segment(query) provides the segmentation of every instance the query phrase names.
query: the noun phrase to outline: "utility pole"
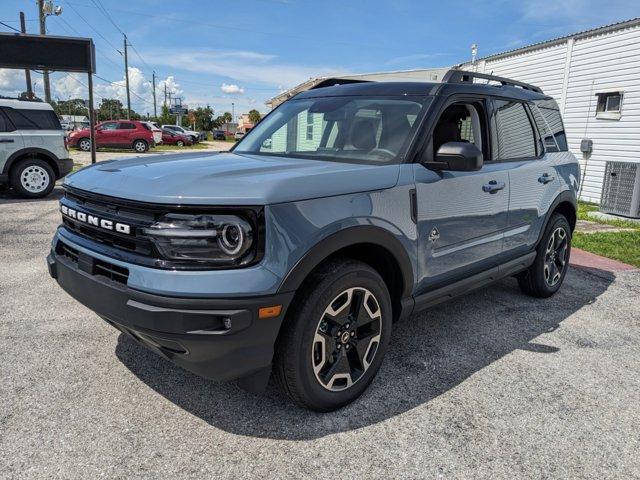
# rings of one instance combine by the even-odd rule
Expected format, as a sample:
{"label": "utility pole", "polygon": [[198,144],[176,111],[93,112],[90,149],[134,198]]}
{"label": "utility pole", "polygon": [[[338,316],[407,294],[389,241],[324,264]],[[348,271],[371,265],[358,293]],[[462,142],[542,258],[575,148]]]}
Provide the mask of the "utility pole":
{"label": "utility pole", "polygon": [[[27,96],[30,100],[34,98],[32,85],[31,78],[31,74],[29,69],[25,69],[25,74],[27,90]],[[21,10],[20,14],[20,18],[21,32],[26,35],[26,29],[25,14]]]}
{"label": "utility pole", "polygon": [[131,114],[130,90],[129,84],[128,61],[128,52],[127,48],[128,44],[126,34],[124,34],[124,51],[125,73],[126,88],[127,98],[127,118],[129,121]]}
{"label": "utility pole", "polygon": [[166,108],[167,104],[167,89],[166,82],[165,80],[164,87],[164,105]]}
{"label": "utility pole", "polygon": [[[39,19],[40,35],[46,35],[46,24],[45,26],[46,15],[44,9],[44,0],[37,0]],[[50,85],[49,73],[48,70],[43,70],[43,80],[44,86],[45,102],[49,103],[51,102]]]}
{"label": "utility pole", "polygon": [[153,83],[153,100],[154,112],[154,116],[157,120],[157,116],[156,97],[156,89],[155,76],[155,72],[154,70],[152,75]]}
{"label": "utility pole", "polygon": [[[62,6],[55,6],[51,0],[37,0],[38,11],[40,31],[40,35],[46,35],[46,17],[52,15],[59,16],[62,12]],[[50,103],[51,101],[50,82],[48,70],[43,70],[43,79],[45,98],[45,102]]]}

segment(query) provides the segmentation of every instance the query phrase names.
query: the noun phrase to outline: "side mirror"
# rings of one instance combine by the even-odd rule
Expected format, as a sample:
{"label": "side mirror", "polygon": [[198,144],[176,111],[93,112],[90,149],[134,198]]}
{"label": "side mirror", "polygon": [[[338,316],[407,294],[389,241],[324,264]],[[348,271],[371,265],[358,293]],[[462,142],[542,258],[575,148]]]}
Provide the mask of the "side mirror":
{"label": "side mirror", "polygon": [[452,171],[476,171],[481,169],[483,164],[483,154],[475,144],[464,142],[447,142],[440,147],[435,156],[435,161],[422,163],[429,169],[439,171],[443,170]]}

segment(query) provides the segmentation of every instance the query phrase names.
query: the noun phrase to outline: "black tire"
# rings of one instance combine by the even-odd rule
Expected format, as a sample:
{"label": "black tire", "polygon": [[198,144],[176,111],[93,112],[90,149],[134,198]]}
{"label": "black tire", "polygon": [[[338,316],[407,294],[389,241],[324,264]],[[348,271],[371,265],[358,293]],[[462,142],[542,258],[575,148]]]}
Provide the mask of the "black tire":
{"label": "black tire", "polygon": [[144,153],[148,151],[149,147],[147,142],[143,140],[137,140],[135,141],[134,141],[132,146],[133,150],[137,152],[138,153]]}
{"label": "black tire", "polygon": [[78,140],[77,145],[80,150],[83,151],[87,152],[91,150],[91,140],[88,138],[82,138]]}
{"label": "black tire", "polygon": [[[533,264],[528,269],[517,276],[518,283],[522,291],[531,296],[539,298],[548,298],[557,292],[561,286],[568,270],[571,248],[571,230],[568,220],[562,214],[554,213],[548,223],[543,236],[537,248],[537,254]],[[553,236],[553,247],[550,245]],[[548,252],[551,247],[554,252]]]}
{"label": "black tire", "polygon": [[41,198],[50,194],[55,185],[56,178],[53,169],[48,163],[41,159],[35,158],[28,158],[19,161],[11,168],[10,175],[10,183],[13,189],[21,196],[28,198]]}
{"label": "black tire", "polygon": [[177,142],[176,140],[176,145],[180,147],[183,147],[184,146],[184,142],[182,140],[178,140]]}
{"label": "black tire", "polygon": [[[293,402],[308,409],[323,412],[335,410],[352,402],[364,392],[373,379],[379,369],[390,340],[392,324],[392,312],[391,301],[385,283],[378,273],[366,264],[351,259],[339,259],[326,264],[308,278],[302,286],[288,312],[276,345],[274,361],[274,377],[277,383]],[[349,373],[336,373],[328,367],[339,364],[348,369]],[[336,313],[333,317],[325,313],[331,306]],[[362,368],[351,369],[354,363]],[[318,336],[324,337],[323,342],[318,342]],[[321,378],[331,380],[323,384]],[[357,309],[357,320],[352,316]],[[313,364],[325,358],[318,366]],[[327,367],[324,374],[322,367]]]}

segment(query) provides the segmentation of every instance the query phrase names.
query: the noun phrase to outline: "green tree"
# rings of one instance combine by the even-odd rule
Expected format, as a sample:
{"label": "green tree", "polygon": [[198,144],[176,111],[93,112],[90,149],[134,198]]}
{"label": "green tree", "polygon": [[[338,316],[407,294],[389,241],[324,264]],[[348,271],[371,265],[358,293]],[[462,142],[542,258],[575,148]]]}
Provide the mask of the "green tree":
{"label": "green tree", "polygon": [[[124,109],[121,101],[117,99],[113,99],[103,98],[96,112],[96,117],[98,121],[110,120],[115,119],[121,119],[126,118],[126,112]],[[85,115],[87,114],[85,109]]]}
{"label": "green tree", "polygon": [[175,116],[170,114],[168,106],[164,105],[163,105],[161,110],[161,114],[158,118],[158,123],[161,125],[165,124],[163,125],[175,124],[176,120]]}
{"label": "green tree", "polygon": [[214,124],[213,113],[213,109],[209,106],[204,107],[199,107],[191,112],[190,113],[195,119],[195,129],[199,131],[210,131],[216,128]]}
{"label": "green tree", "polygon": [[83,99],[79,98],[74,99],[64,100],[52,102],[52,106],[57,114],[60,115],[88,116],[88,110]]}
{"label": "green tree", "polygon": [[248,115],[249,119],[254,125],[258,123],[261,119],[261,115],[259,111],[253,109],[249,111]]}

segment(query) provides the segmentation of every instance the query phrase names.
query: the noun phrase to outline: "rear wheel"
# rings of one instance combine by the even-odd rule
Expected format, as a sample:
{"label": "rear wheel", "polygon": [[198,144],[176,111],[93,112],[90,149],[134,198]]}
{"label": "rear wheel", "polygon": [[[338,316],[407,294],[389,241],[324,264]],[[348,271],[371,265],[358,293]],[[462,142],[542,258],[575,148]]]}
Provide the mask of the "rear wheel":
{"label": "rear wheel", "polygon": [[11,179],[10,177],[11,186],[22,196],[29,198],[39,198],[47,196],[53,189],[55,185],[55,175],[51,166],[43,160],[36,158],[31,159],[25,159],[18,162],[11,170]]}
{"label": "rear wheel", "polygon": [[136,152],[141,153],[145,153],[148,149],[148,145],[146,141],[142,140],[136,140],[133,144],[133,148]]}
{"label": "rear wheel", "polygon": [[541,241],[537,248],[537,254],[533,264],[526,271],[519,274],[517,278],[521,290],[529,295],[540,298],[547,298],[554,294],[562,284],[568,268],[571,248],[571,229],[567,220],[563,215],[556,213],[551,217]]}
{"label": "rear wheel", "polygon": [[83,138],[79,140],[77,145],[80,149],[81,150],[86,152],[91,150],[91,142],[89,138]]}
{"label": "rear wheel", "polygon": [[331,411],[348,404],[360,396],[366,389],[379,369],[391,335],[392,314],[389,294],[384,282],[377,272],[364,263],[351,260],[343,260],[329,263],[311,277],[300,292],[287,317],[277,344],[274,365],[274,375],[282,390],[298,405],[317,411]]}
{"label": "rear wheel", "polygon": [[180,147],[183,147],[184,146],[184,142],[182,140],[178,140],[177,142],[176,140],[176,145]]}

